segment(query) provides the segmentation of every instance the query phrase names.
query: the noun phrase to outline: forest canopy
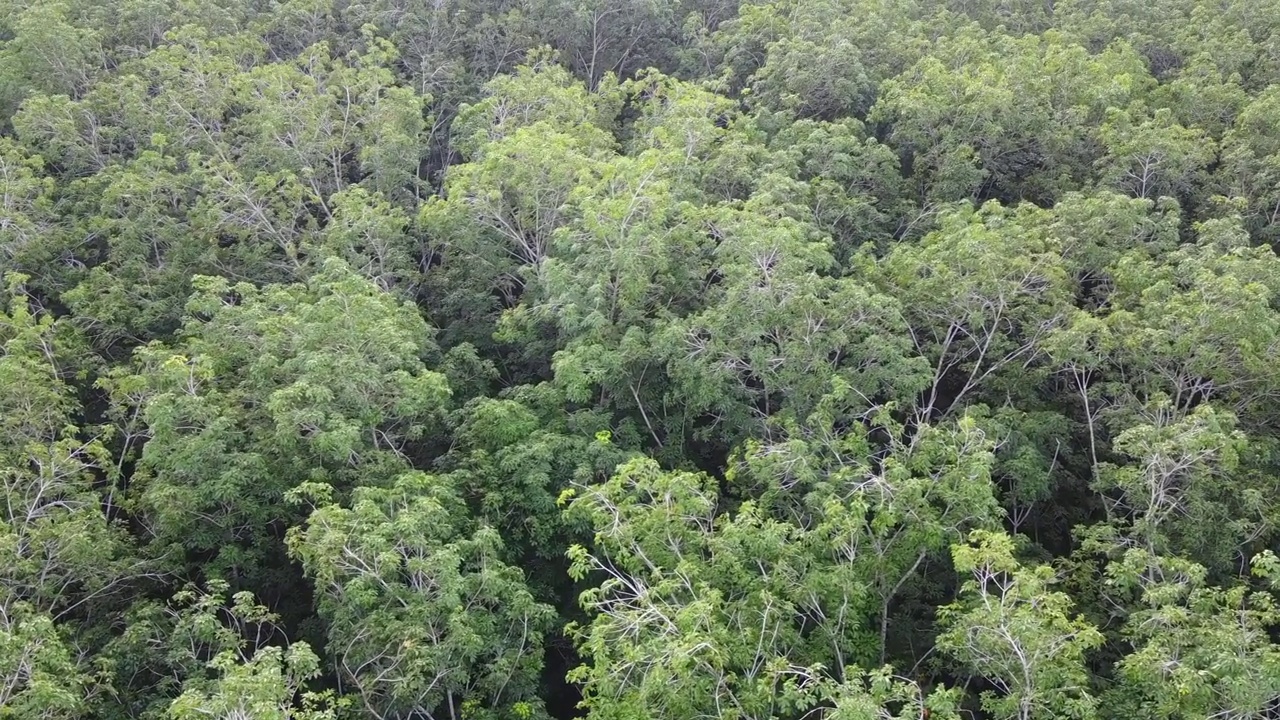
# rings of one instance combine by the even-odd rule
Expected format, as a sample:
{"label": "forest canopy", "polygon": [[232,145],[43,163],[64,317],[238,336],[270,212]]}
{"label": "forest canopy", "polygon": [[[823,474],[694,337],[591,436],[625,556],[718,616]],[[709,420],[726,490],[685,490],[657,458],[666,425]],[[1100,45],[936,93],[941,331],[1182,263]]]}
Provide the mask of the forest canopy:
{"label": "forest canopy", "polygon": [[1280,99],[1280,0],[0,0],[0,720],[1179,720],[1280,718]]}

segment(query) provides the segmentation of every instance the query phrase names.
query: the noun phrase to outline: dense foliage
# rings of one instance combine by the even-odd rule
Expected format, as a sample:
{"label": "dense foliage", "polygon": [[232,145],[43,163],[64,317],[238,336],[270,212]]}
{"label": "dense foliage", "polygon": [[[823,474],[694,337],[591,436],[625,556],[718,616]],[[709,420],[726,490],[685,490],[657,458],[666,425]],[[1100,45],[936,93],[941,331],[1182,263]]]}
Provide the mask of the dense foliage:
{"label": "dense foliage", "polygon": [[590,720],[1235,719],[1278,717],[1280,700],[1280,237],[1280,0],[40,0],[0,3],[0,719],[199,720]]}

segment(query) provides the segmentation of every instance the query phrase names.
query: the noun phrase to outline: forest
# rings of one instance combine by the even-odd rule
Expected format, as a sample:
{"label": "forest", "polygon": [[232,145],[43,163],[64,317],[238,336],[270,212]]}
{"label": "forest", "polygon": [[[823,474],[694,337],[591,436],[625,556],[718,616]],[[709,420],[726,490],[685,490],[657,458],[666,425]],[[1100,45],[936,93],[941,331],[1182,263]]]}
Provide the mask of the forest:
{"label": "forest", "polygon": [[0,720],[1264,720],[1280,712],[1280,0],[0,0]]}

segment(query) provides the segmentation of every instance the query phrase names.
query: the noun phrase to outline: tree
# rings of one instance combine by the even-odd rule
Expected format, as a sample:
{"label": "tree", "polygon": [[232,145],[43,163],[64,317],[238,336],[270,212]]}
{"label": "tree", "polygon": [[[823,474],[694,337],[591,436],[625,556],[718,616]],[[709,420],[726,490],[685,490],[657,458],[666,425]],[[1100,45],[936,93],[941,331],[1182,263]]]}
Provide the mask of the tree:
{"label": "tree", "polygon": [[839,264],[844,267],[852,253],[862,245],[870,245],[880,251],[887,248],[896,236],[916,234],[924,229],[915,221],[924,219],[913,214],[897,154],[871,134],[868,128],[854,120],[844,119],[832,122],[798,121],[779,131],[770,144],[775,170],[799,182],[795,188],[807,202],[810,212],[795,219],[811,221],[818,230],[832,237],[832,253]]}
{"label": "tree", "polygon": [[575,498],[571,511],[586,514],[596,529],[596,555],[579,545],[571,549],[572,573],[577,580],[600,574],[580,600],[593,617],[587,627],[570,626],[587,660],[569,676],[584,686],[584,703],[591,718],[633,718],[672,715],[691,717],[769,718],[780,709],[774,676],[791,661],[800,662],[804,642],[797,627],[796,584],[810,566],[793,527],[766,518],[748,504],[733,517],[720,519],[711,478],[698,473],[665,473],[650,460],[638,458],[621,466],[613,478]]}
{"label": "tree", "polygon": [[554,616],[552,609],[533,600],[520,570],[501,561],[501,540],[492,528],[473,526],[455,490],[444,479],[408,472],[387,488],[363,487],[353,491],[349,508],[329,501],[330,488],[310,484],[293,495],[313,498],[314,508],[305,525],[292,531],[289,540],[291,556],[299,560],[321,594],[316,608],[328,624],[329,653],[341,678],[359,697],[366,713],[375,718],[448,717],[477,714],[482,717],[542,714],[534,693],[541,668],[543,638]]}
{"label": "tree", "polygon": [[[887,407],[863,412],[855,401],[852,417],[872,425],[873,431],[857,432],[839,429],[850,423],[845,396],[854,391],[839,384],[804,424],[786,426],[786,434],[770,441],[746,443],[731,476],[733,489],[755,498],[776,517],[786,518],[806,528],[814,551],[829,562],[819,579],[821,601],[838,610],[839,623],[857,632],[856,614],[849,615],[848,588],[860,588],[874,600],[866,609],[876,629],[877,662],[892,658],[897,646],[910,644],[912,630],[905,628],[891,636],[892,610],[903,595],[919,590],[919,582],[947,548],[974,528],[996,528],[1000,514],[994,494],[992,442],[971,417],[960,418],[954,425],[923,426],[910,439]],[[840,631],[830,636],[836,656],[843,655]]]}
{"label": "tree", "polygon": [[58,233],[58,224],[52,194],[56,183],[47,176],[43,158],[27,154],[19,144],[7,139],[0,139],[0,195],[4,217],[0,223],[0,270],[5,274],[16,272],[27,276],[29,285],[44,292],[55,292],[67,283],[65,263],[58,263],[64,244]]}
{"label": "tree", "polygon": [[325,708],[308,707],[300,711],[295,710],[294,699],[304,681],[319,674],[319,660],[304,644],[297,644],[284,651],[277,647],[265,648],[256,653],[247,663],[239,663],[232,653],[221,654],[210,663],[210,667],[222,674],[215,689],[207,695],[198,690],[188,690],[175,700],[169,710],[169,716],[175,720],[195,720],[212,716],[228,718],[250,718],[268,720],[327,720],[335,716]]}
{"label": "tree", "polygon": [[525,570],[531,591],[543,602],[558,601],[560,610],[571,613],[577,608],[566,588],[569,580],[564,549],[575,543],[586,542],[591,535],[581,525],[569,521],[561,511],[562,494],[576,484],[589,484],[608,476],[631,454],[614,441],[607,416],[599,412],[565,413],[563,395],[547,385],[519,388],[502,398],[478,397],[459,410],[453,449],[441,462],[461,494],[473,502],[479,517],[502,534],[504,560]]}
{"label": "tree", "polygon": [[77,285],[63,294],[64,299],[88,325],[97,343],[104,347],[136,343],[170,334],[179,327],[184,305],[192,290],[191,275],[214,273],[220,265],[217,246],[194,237],[197,231],[184,209],[197,202],[202,186],[176,159],[166,156],[163,147],[142,152],[138,158],[126,164],[114,165],[76,188],[99,207],[92,220],[82,228],[105,239],[108,257],[84,274]]}
{"label": "tree", "polygon": [[5,69],[0,75],[0,117],[9,118],[22,100],[32,92],[75,96],[86,90],[101,63],[101,48],[97,34],[88,28],[77,27],[71,24],[66,4],[57,2],[40,2],[23,6],[5,5],[7,30],[11,33],[0,47],[0,65]]}
{"label": "tree", "polygon": [[1014,39],[997,34],[990,36],[970,26],[957,32],[906,72],[885,83],[870,118],[892,124],[891,141],[909,160],[918,202],[926,206],[960,200],[999,199],[1007,204],[1022,199],[1046,205],[1088,175],[1096,144],[1091,128],[1109,107],[1125,107],[1152,83],[1137,57],[1125,46],[1115,46],[1095,57],[1053,32]]}
{"label": "tree", "polygon": [[0,314],[0,490],[0,544],[5,562],[0,567],[0,714],[36,718],[73,718],[86,712],[93,682],[87,661],[76,653],[77,640],[90,642],[100,623],[110,623],[113,599],[146,571],[130,562],[126,535],[112,516],[110,484],[95,483],[95,472],[115,480],[116,469],[100,435],[74,424],[80,409],[69,381],[83,363],[84,343],[70,325],[39,311],[24,289],[25,276],[9,275],[5,295],[7,310]]}
{"label": "tree", "polygon": [[659,0],[620,0],[611,2],[595,1],[578,3],[547,2],[537,5],[542,15],[541,22],[547,29],[546,36],[568,61],[571,67],[585,80],[587,87],[594,89],[610,73],[625,77],[645,67],[669,67],[668,53],[679,22],[684,18],[676,16],[681,3]]}
{"label": "tree", "polygon": [[478,345],[491,340],[496,315],[528,298],[531,303],[540,297],[545,284],[546,261],[551,254],[553,235],[569,221],[568,202],[578,186],[593,184],[615,142],[606,129],[613,122],[608,109],[613,91],[591,94],[562,69],[542,61],[523,67],[515,77],[495,79],[487,88],[487,98],[462,110],[455,124],[457,146],[470,161],[450,169],[444,184],[444,197],[425,202],[419,210],[419,224],[430,238],[433,255],[440,263],[433,271],[440,290],[432,296],[465,339]]}
{"label": "tree", "polygon": [[[1098,488],[1103,491],[1120,491],[1109,511],[1112,517],[1129,525],[1134,539],[1152,553],[1225,559],[1236,553],[1237,546],[1255,538],[1265,523],[1256,490],[1232,481],[1238,465],[1236,456],[1244,446],[1245,436],[1234,428],[1233,419],[1209,405],[1200,405],[1185,419],[1173,420],[1167,408],[1154,408],[1151,425],[1138,425],[1118,434],[1113,440],[1114,451],[1138,460],[1132,464],[1100,467]],[[1183,517],[1194,517],[1200,522],[1187,524]]]}
{"label": "tree", "polygon": [[832,4],[820,3],[795,16],[788,35],[768,45],[765,63],[751,76],[750,99],[756,106],[780,111],[802,118],[834,119],[841,116],[861,116],[870,108],[873,86],[856,43],[856,23]]}
{"label": "tree", "polygon": [[[1123,658],[1118,669],[1120,682],[1114,694],[1140,717],[1161,718],[1189,716],[1233,718],[1255,717],[1269,711],[1280,698],[1276,691],[1280,661],[1267,632],[1278,620],[1273,592],[1251,589],[1245,581],[1218,588],[1207,584],[1205,567],[1136,549],[1129,551],[1107,568],[1110,582],[1140,590],[1141,604],[1125,626],[1135,650]],[[1275,556],[1267,553],[1253,558],[1254,574],[1275,581]]]}
{"label": "tree", "polygon": [[102,515],[102,498],[94,487],[93,471],[110,472],[112,461],[100,438],[89,435],[71,423],[79,409],[66,379],[75,369],[78,339],[68,325],[56,322],[47,314],[34,314],[20,283],[26,278],[10,275],[8,314],[0,315],[0,336],[4,342],[0,363],[0,377],[4,380],[2,440],[4,511],[0,515],[15,552],[8,567],[2,596],[7,602],[32,601],[44,610],[65,610],[75,603],[74,593],[81,583],[94,583],[94,577],[109,570],[112,547],[116,539]]}
{"label": "tree", "polygon": [[1255,97],[1242,109],[1234,127],[1227,132],[1223,140],[1223,165],[1219,172],[1224,189],[1248,201],[1246,216],[1251,235],[1269,242],[1275,242],[1280,221],[1280,137],[1267,120],[1280,104],[1280,92],[1270,90]]}
{"label": "tree", "polygon": [[301,519],[280,504],[285,493],[306,482],[331,482],[346,492],[359,485],[388,484],[408,467],[408,447],[443,410],[450,394],[442,375],[427,369],[424,360],[433,350],[429,330],[415,310],[381,291],[335,258],[309,283],[259,288],[212,278],[199,279],[179,341],[172,347],[155,342],[137,351],[137,366],[107,382],[118,403],[146,423],[147,438],[129,500],[159,545],[179,548],[215,575],[268,575],[284,529]]}
{"label": "tree", "polygon": [[971,576],[961,587],[961,601],[938,609],[942,629],[937,646],[996,687],[983,695],[983,708],[997,717],[1026,719],[1046,717],[1093,718],[1096,700],[1089,691],[1089,678],[1083,655],[1103,642],[1098,630],[1084,621],[1070,616],[1071,600],[1066,594],[1049,589],[1055,583],[1054,571],[1047,566],[1023,567],[1014,557],[1014,540],[1005,534],[974,531],[966,544],[951,548],[956,569]]}
{"label": "tree", "polygon": [[389,292],[394,290],[412,296],[422,281],[423,250],[415,244],[409,232],[411,220],[402,209],[391,204],[382,193],[370,192],[357,184],[331,195],[329,200],[333,216],[313,245],[308,247],[308,255],[320,268],[331,257],[339,258],[366,277],[380,289]]}
{"label": "tree", "polygon": [[1104,182],[1135,197],[1153,199],[1164,196],[1187,197],[1189,191],[1201,182],[1198,177],[1215,157],[1215,146],[1200,130],[1186,128],[1174,122],[1171,111],[1161,109],[1145,120],[1141,114],[1124,111],[1111,112],[1099,131],[1108,154],[1098,162]]}
{"label": "tree", "polygon": [[832,436],[837,430],[815,417],[814,435],[769,447],[747,446],[744,467],[728,479],[739,492],[762,487],[740,503],[718,493],[712,480],[701,473],[664,472],[648,459],[626,462],[608,482],[580,489],[569,511],[589,518],[596,530],[593,552],[578,546],[571,551],[575,578],[600,577],[580,598],[592,621],[574,632],[588,661],[573,676],[584,684],[590,717],[647,717],[658,714],[768,718],[782,715],[788,702],[778,683],[858,683],[858,670],[884,662],[889,612],[894,600],[930,556],[971,527],[989,525],[997,512],[989,478],[990,456],[973,424],[963,423],[952,432],[928,430],[916,449],[897,447],[876,471],[865,435]]}
{"label": "tree", "polygon": [[[227,584],[214,581],[205,592],[190,588],[175,593],[170,611],[171,633],[164,641],[170,660],[180,670],[190,674],[183,681],[183,692],[168,705],[166,717],[176,720],[192,720],[214,716],[231,720],[263,718],[269,720],[334,720],[323,695],[304,691],[305,682],[319,675],[319,660],[304,641],[286,647],[267,644],[280,630],[277,616],[256,602],[250,593],[242,592],[226,597]],[[214,672],[211,677],[200,671],[201,662]]]}
{"label": "tree", "polygon": [[[1046,338],[1068,318],[1070,284],[1057,239],[1045,233],[1037,220],[1038,210],[1024,207],[1009,211],[993,201],[976,210],[964,206],[940,217],[940,228],[916,244],[897,245],[884,260],[868,272],[883,293],[897,298],[902,303],[914,349],[935,368],[914,410],[921,422],[929,422],[953,412],[980,398],[983,390],[994,385],[1011,392],[1035,386],[1037,367],[1044,358]],[[1011,372],[1017,379],[1005,380]]]}
{"label": "tree", "polygon": [[735,440],[759,433],[751,430],[776,415],[798,420],[807,418],[837,377],[862,394],[864,411],[888,399],[916,393],[924,382],[925,368],[910,352],[900,306],[858,278],[824,277],[833,264],[827,244],[815,238],[811,227],[784,217],[770,217],[769,195],[752,199],[741,212],[727,211],[708,219],[720,241],[713,256],[718,280],[712,289],[714,302],[706,309],[672,325],[668,342],[673,346],[669,369],[678,392],[689,403],[705,397],[696,408],[722,417],[715,430]]}
{"label": "tree", "polygon": [[[76,662],[72,651],[59,636],[51,618],[27,604],[8,602],[0,613],[0,703],[4,716],[56,720],[83,717],[86,707],[85,689],[90,680]],[[5,539],[0,540],[0,547],[12,545]]]}

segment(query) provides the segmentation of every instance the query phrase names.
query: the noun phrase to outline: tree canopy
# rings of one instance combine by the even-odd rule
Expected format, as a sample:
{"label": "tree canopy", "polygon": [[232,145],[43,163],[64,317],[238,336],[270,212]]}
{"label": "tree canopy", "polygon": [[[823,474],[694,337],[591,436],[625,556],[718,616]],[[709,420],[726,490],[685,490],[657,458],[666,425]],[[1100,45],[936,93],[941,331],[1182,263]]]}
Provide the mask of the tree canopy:
{"label": "tree canopy", "polygon": [[0,0],[0,720],[813,720],[1243,720],[1280,714],[1280,0],[1129,0],[365,0]]}

